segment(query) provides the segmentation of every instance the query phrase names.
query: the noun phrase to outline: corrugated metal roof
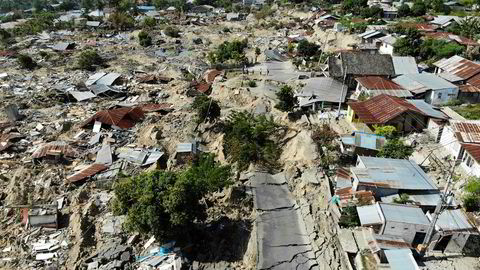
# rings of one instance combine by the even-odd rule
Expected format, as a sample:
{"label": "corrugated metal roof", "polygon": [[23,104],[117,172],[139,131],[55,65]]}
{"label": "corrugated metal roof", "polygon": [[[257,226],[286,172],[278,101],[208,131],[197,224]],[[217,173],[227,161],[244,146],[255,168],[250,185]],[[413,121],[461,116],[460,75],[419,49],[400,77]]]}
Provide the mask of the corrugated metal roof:
{"label": "corrugated metal roof", "polygon": [[459,87],[459,91],[465,93],[478,93],[480,92],[480,88],[472,85],[460,85]]}
{"label": "corrugated metal roof", "polygon": [[407,249],[411,248],[411,245],[410,245],[406,242],[400,236],[386,235],[381,235],[373,234],[372,236],[374,240],[368,242],[368,245],[372,251],[372,252],[376,252],[380,251],[378,250],[407,248]]}
{"label": "corrugated metal roof", "polygon": [[439,110],[435,109],[431,104],[429,104],[422,100],[408,100],[408,102],[409,102],[415,106],[417,108],[422,111],[423,114],[433,118],[444,119],[448,119],[448,118],[444,113]]}
{"label": "corrugated metal roof", "polygon": [[70,48],[73,48],[74,44],[74,43],[65,42],[61,42],[59,43],[58,43],[52,46],[51,48],[58,51],[64,51]]}
{"label": "corrugated metal roof", "polygon": [[464,121],[456,120],[450,120],[450,125],[452,130],[456,135],[457,139],[461,142],[468,143],[480,143],[480,120],[468,120]]}
{"label": "corrugated metal roof", "polygon": [[368,101],[358,102],[347,103],[352,109],[361,121],[366,124],[373,124],[386,123],[391,120],[408,111],[423,114],[421,111],[412,104],[403,99],[395,97],[382,94],[369,99]]}
{"label": "corrugated metal roof", "polygon": [[72,175],[67,178],[67,181],[72,182],[76,182],[87,178],[93,176],[98,173],[108,168],[109,167],[103,164],[97,164],[95,163],[80,171]]}
{"label": "corrugated metal roof", "polygon": [[476,231],[475,227],[470,224],[467,217],[461,209],[456,209],[454,210],[445,210],[440,214],[436,224],[436,228],[437,227],[444,231],[467,231],[469,230]]}
{"label": "corrugated metal roof", "polygon": [[76,150],[65,142],[57,141],[56,142],[52,142],[40,145],[32,154],[32,158],[39,158],[47,156],[57,156],[62,155],[65,157],[71,157],[73,158],[78,156],[78,154]]}
{"label": "corrugated metal roof", "polygon": [[101,78],[107,74],[108,73],[103,72],[100,72],[96,73],[89,77],[85,83],[87,87],[88,86],[95,84],[100,78]]}
{"label": "corrugated metal roof", "polygon": [[477,74],[480,74],[480,65],[475,63],[460,56],[456,55],[446,59],[442,59],[434,63],[434,67],[435,66],[446,72],[448,72],[464,79],[469,79]]}
{"label": "corrugated metal roof", "polygon": [[478,88],[480,88],[480,73],[478,73],[478,74],[474,76],[467,80],[467,84],[468,82],[469,84]]}
{"label": "corrugated metal roof", "polygon": [[378,76],[365,76],[363,77],[359,77],[355,78],[356,81],[364,87],[370,90],[404,90],[402,89],[404,88],[388,79]]}
{"label": "corrugated metal roof", "polygon": [[420,269],[414,258],[410,249],[387,249],[389,250],[384,250],[385,256],[386,256],[390,266],[391,270],[418,270]]}
{"label": "corrugated metal roof", "polygon": [[112,164],[113,161],[111,152],[111,148],[109,144],[106,144],[102,146],[102,147],[97,153],[96,159],[96,163],[100,164],[104,164],[108,165]]}
{"label": "corrugated metal roof", "polygon": [[111,85],[122,75],[118,73],[109,73],[97,80],[95,84],[102,85]]}
{"label": "corrugated metal roof", "polygon": [[195,153],[196,151],[195,143],[179,143],[178,145],[177,143],[176,152],[179,153],[191,153],[191,152]]}
{"label": "corrugated metal roof", "polygon": [[460,22],[461,20],[461,18],[457,16],[448,16],[441,15],[437,16],[429,23],[439,25],[443,25],[449,22],[453,21]]}
{"label": "corrugated metal roof", "polygon": [[438,73],[437,75],[442,78],[450,82],[456,82],[463,81],[464,79],[454,74],[447,72],[441,72],[443,73]]}
{"label": "corrugated metal roof", "polygon": [[89,91],[68,91],[69,94],[73,96],[76,100],[80,102],[81,101],[87,100],[96,97],[96,95]]}
{"label": "corrugated metal roof", "polygon": [[476,161],[480,163],[480,145],[478,144],[470,144],[462,143],[462,146],[475,160]]}
{"label": "corrugated metal roof", "polygon": [[408,74],[402,75],[392,80],[396,83],[400,85],[406,89],[413,91],[418,87],[418,84],[422,85],[425,89],[430,90],[453,89],[458,89],[458,86],[457,86],[434,74],[428,73],[422,73],[418,74]]}
{"label": "corrugated metal roof", "polygon": [[392,56],[392,60],[396,75],[407,74],[417,74],[419,73],[417,64],[414,57],[408,56]]}
{"label": "corrugated metal roof", "polygon": [[355,167],[350,169],[354,177],[358,179],[361,184],[370,185],[386,188],[412,190],[438,190],[438,189],[428,176],[414,161],[403,159],[380,158],[374,157],[359,156],[358,158],[365,166],[365,168]]}
{"label": "corrugated metal roof", "polygon": [[398,204],[378,203],[382,212],[386,222],[390,221],[395,222],[413,224],[430,225],[430,221],[423,212],[421,208],[417,206]]}
{"label": "corrugated metal roof", "polygon": [[157,104],[151,103],[149,104],[145,104],[140,106],[143,111],[146,112],[167,111],[172,111],[173,109],[173,104],[169,103],[161,103]]}
{"label": "corrugated metal roof", "polygon": [[379,212],[376,204],[372,205],[360,206],[357,206],[357,212],[362,226],[366,226],[374,224],[383,224],[382,220],[381,215]]}
{"label": "corrugated metal roof", "polygon": [[94,121],[98,121],[104,124],[109,125],[113,125],[117,126],[121,128],[130,128],[135,126],[136,122],[140,121],[144,116],[142,109],[137,107],[138,108],[122,108],[102,111],[98,112],[93,116],[84,122],[80,127],[84,127],[94,122]]}
{"label": "corrugated metal roof", "polygon": [[332,78],[328,77],[316,77],[305,80],[304,79],[305,85],[296,95],[298,97],[302,97],[307,99],[299,105],[310,103],[312,99],[318,102],[324,101],[329,102],[344,102],[346,95],[346,88],[342,94],[342,89],[343,85],[338,81]]}

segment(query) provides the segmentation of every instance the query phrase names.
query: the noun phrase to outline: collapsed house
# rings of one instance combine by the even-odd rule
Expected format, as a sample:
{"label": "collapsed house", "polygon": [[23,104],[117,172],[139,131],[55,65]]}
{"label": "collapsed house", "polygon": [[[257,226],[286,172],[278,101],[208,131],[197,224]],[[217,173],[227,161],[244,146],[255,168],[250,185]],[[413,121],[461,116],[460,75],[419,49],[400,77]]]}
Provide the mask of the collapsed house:
{"label": "collapsed house", "polygon": [[118,128],[125,129],[131,128],[135,126],[137,122],[141,121],[144,117],[144,113],[141,108],[136,107],[134,108],[121,108],[101,111],[97,113],[85,121],[80,125],[81,128],[85,128],[89,126],[101,125],[97,128],[99,131],[102,124],[109,126]]}

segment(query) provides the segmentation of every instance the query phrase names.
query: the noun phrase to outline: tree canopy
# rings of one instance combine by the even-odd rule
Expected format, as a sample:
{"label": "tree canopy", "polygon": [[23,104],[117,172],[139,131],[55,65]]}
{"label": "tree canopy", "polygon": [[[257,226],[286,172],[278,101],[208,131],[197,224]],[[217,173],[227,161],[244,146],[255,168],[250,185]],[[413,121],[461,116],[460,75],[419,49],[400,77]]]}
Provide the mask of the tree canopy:
{"label": "tree canopy", "polygon": [[268,169],[273,169],[277,167],[277,161],[281,153],[278,142],[275,138],[278,132],[280,126],[271,119],[263,115],[255,116],[251,113],[245,112],[233,112],[225,122],[224,151],[228,159],[232,162],[237,163],[240,170],[244,170],[248,167],[250,163],[255,163]]}
{"label": "tree canopy", "polygon": [[293,88],[287,85],[285,85],[281,87],[281,88],[277,93],[276,91],[276,95],[279,101],[278,102],[274,107],[278,109],[285,112],[289,112],[293,111],[293,110],[297,104],[297,100],[294,94]]}
{"label": "tree canopy", "polygon": [[298,43],[297,50],[298,54],[305,57],[311,57],[316,55],[319,51],[320,46],[312,42],[310,42],[306,40],[302,40]]}
{"label": "tree canopy", "polygon": [[387,158],[402,159],[406,159],[412,155],[414,151],[413,147],[411,146],[405,145],[404,142],[398,139],[389,139],[385,144],[379,151],[377,155],[379,157]]}
{"label": "tree canopy", "polygon": [[220,106],[219,106],[218,102],[207,96],[202,95],[196,97],[192,105],[192,108],[196,110],[197,114],[197,123],[200,123],[205,121],[206,120],[210,121],[210,122],[216,119],[220,116],[221,110]]}
{"label": "tree canopy", "polygon": [[246,58],[244,50],[248,45],[248,41],[249,40],[245,39],[241,41],[237,40],[230,42],[226,41],[219,45],[215,51],[209,53],[208,57],[210,62],[213,64],[219,63],[223,63],[229,60],[232,60],[238,63],[246,62]]}
{"label": "tree canopy", "polygon": [[147,234],[151,233],[160,238],[170,237],[178,233],[186,233],[191,225],[195,222],[204,221],[206,206],[199,201],[207,194],[221,189],[231,184],[231,170],[229,166],[221,166],[214,158],[213,154],[202,154],[189,168],[183,171],[175,172],[158,170],[120,179],[114,188],[115,196],[113,203],[113,210],[116,215],[127,215],[125,226],[126,230]]}

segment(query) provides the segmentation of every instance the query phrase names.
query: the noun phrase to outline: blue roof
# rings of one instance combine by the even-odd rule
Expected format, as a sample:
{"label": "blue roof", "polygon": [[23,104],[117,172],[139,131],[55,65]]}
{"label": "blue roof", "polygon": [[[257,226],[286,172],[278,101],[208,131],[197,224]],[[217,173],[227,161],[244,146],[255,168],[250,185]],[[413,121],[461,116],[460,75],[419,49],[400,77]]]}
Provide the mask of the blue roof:
{"label": "blue roof", "polygon": [[137,6],[137,9],[140,11],[152,11],[156,10],[156,7],[154,6]]}
{"label": "blue roof", "polygon": [[359,166],[350,169],[354,178],[358,180],[361,183],[367,183],[375,185],[385,188],[409,190],[439,190],[427,175],[414,161],[403,159],[380,158],[374,157],[359,156],[358,158],[365,167]]}
{"label": "blue roof", "polygon": [[386,138],[383,136],[379,136],[379,135],[362,132],[355,132],[355,136],[346,136],[341,138],[342,142],[345,144],[350,145],[354,145],[358,147],[375,150],[377,150],[382,147],[385,143]]}
{"label": "blue roof", "polygon": [[389,249],[391,250],[386,250],[384,251],[385,255],[386,256],[389,263],[390,267],[391,270],[419,270],[418,264],[416,262],[414,258],[410,249]]}

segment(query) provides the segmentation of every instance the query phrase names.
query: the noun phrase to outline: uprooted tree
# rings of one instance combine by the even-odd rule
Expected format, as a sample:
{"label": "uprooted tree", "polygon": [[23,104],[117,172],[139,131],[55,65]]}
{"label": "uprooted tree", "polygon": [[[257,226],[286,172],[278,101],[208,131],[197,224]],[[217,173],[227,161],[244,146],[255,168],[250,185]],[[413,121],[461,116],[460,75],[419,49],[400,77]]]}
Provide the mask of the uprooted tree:
{"label": "uprooted tree", "polygon": [[277,162],[281,152],[278,141],[279,133],[283,128],[277,124],[271,119],[263,115],[257,116],[247,112],[233,112],[227,119],[225,123],[224,150],[227,157],[232,163],[236,163],[241,171],[247,169],[250,163],[255,163],[268,169],[273,169],[277,167]]}
{"label": "uprooted tree", "polygon": [[208,193],[214,192],[231,185],[231,170],[229,166],[221,166],[214,158],[213,154],[202,154],[187,170],[176,172],[159,170],[121,179],[114,187],[115,197],[112,207],[115,215],[126,215],[125,228],[130,231],[134,231],[144,234],[152,234],[163,239],[190,232],[194,223],[203,221],[206,216],[206,206],[200,202]]}

